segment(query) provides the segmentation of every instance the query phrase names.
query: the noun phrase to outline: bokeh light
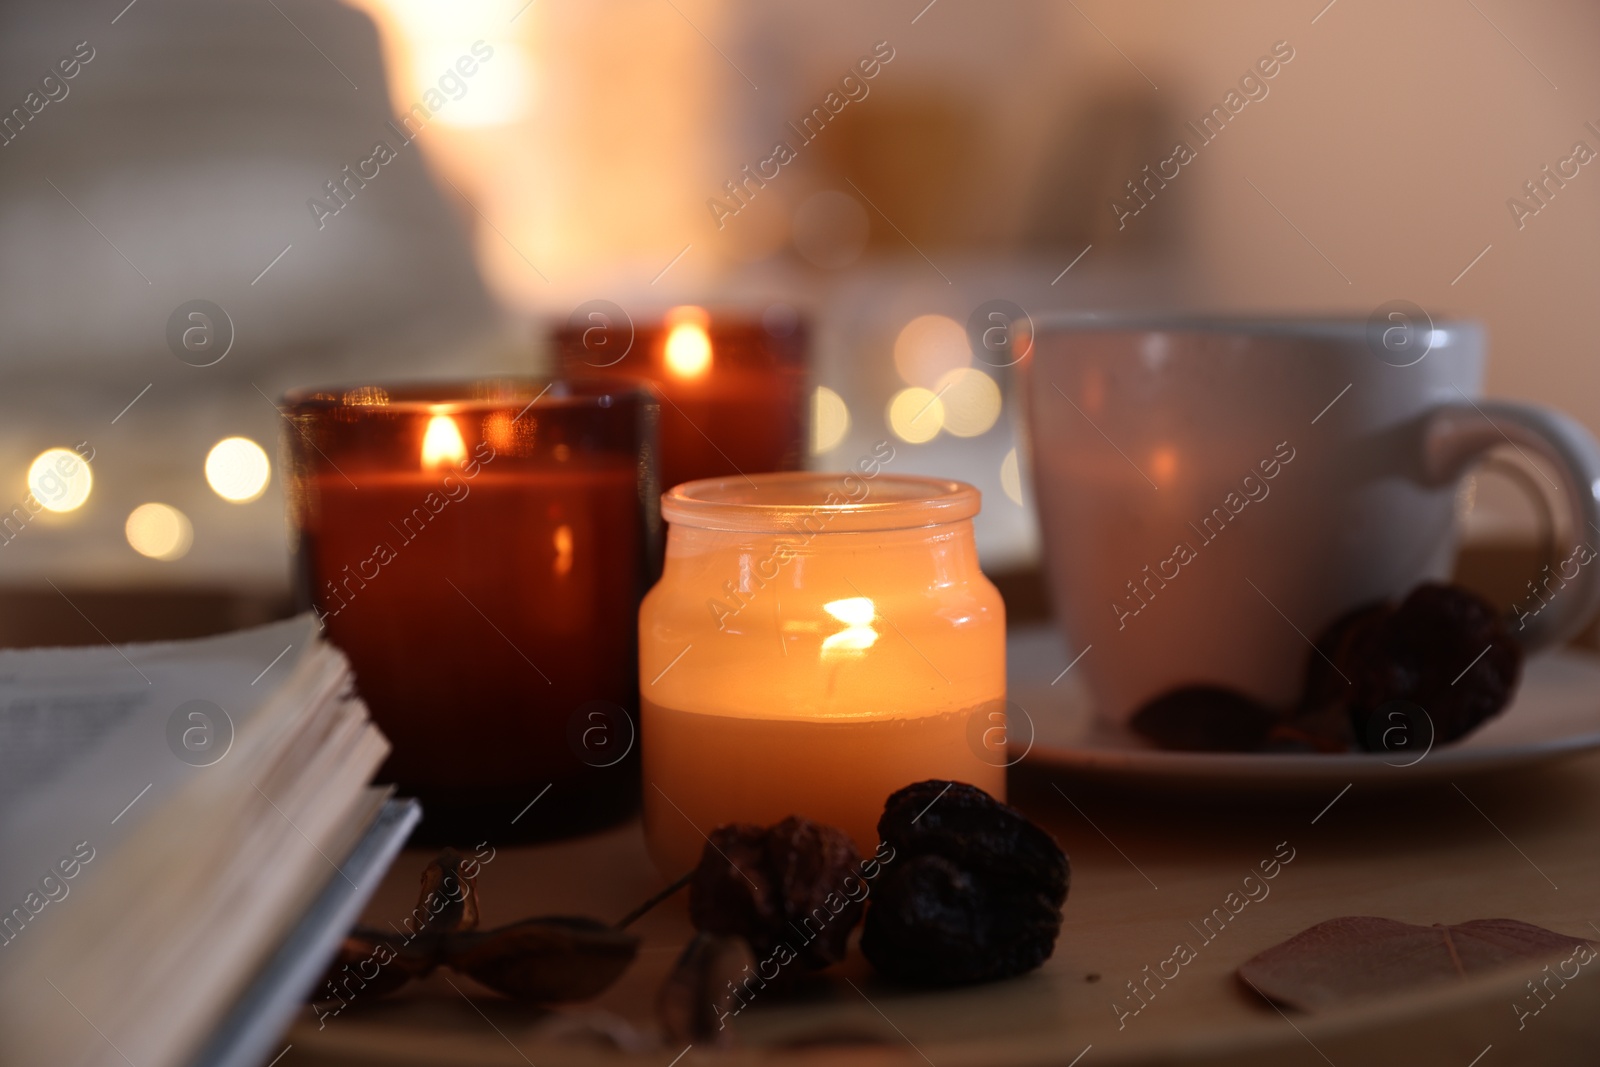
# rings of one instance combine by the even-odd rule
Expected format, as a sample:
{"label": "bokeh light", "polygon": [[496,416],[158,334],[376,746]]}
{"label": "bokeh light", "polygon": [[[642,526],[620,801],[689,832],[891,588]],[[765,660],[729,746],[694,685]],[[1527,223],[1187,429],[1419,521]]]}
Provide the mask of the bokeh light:
{"label": "bokeh light", "polygon": [[909,385],[935,389],[940,379],[951,371],[970,366],[972,357],[967,333],[961,325],[945,315],[928,314],[913,319],[903,327],[895,340],[893,354],[895,366],[903,381]]}
{"label": "bokeh light", "polygon": [[193,534],[191,522],[180,510],[162,503],[153,502],[140,505],[130,513],[125,523],[125,535],[130,546],[143,556],[164,561],[177,560],[187,553],[192,543]]}
{"label": "bokeh light", "polygon": [[72,450],[64,448],[52,448],[46,450],[34,459],[28,470],[27,483],[32,496],[46,509],[55,512],[69,512],[81,507],[90,495],[93,485],[93,477],[88,463]]}
{"label": "bokeh light", "polygon": [[932,390],[914,386],[902,390],[893,396],[888,409],[888,420],[891,430],[904,441],[915,444],[932,440],[939,432],[944,422],[944,407],[938,395]]}
{"label": "bokeh light", "polygon": [[1001,412],[1002,396],[999,387],[989,375],[975,368],[961,368],[946,373],[939,381],[935,391],[944,407],[943,429],[957,437],[976,437],[988,431],[996,422]]}
{"label": "bokeh light", "polygon": [[812,404],[812,454],[816,455],[831,451],[843,441],[850,427],[850,416],[848,407],[840,394],[825,386],[818,386],[814,392]]}
{"label": "bokeh light", "polygon": [[1006,454],[1000,466],[1000,481],[1003,492],[1013,502],[1020,506],[1024,504],[1019,458],[1017,449],[1013,447]]}
{"label": "bokeh light", "polygon": [[270,477],[270,462],[266,453],[257,443],[247,437],[230,437],[218,442],[208,453],[205,463],[205,476],[208,484],[220,497],[233,503],[248,503],[259,498],[267,487]]}

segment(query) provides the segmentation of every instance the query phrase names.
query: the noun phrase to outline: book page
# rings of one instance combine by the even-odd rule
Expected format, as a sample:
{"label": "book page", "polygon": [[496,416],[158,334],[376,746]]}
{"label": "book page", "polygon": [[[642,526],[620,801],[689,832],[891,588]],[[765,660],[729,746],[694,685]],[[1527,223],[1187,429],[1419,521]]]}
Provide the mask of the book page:
{"label": "book page", "polygon": [[[0,871],[0,1029],[11,1035],[0,1062],[179,1062],[203,1041],[299,911],[331,879],[349,879],[328,852],[359,833],[375,809],[367,785],[389,747],[351,691],[348,662],[319,638],[313,618],[304,617],[222,638],[178,644],[0,654],[0,746],[11,742],[19,765],[32,755],[31,790],[12,793],[0,823],[0,849],[13,861]],[[132,983],[145,983],[143,995],[129,998]]]}
{"label": "book page", "polygon": [[36,690],[14,694],[0,709],[0,812],[5,810],[16,800],[41,789],[79,754],[91,749],[128,721],[136,709],[150,701],[148,686],[137,689],[109,688],[102,692],[44,692]]}
{"label": "book page", "polygon": [[[110,851],[138,824],[142,811],[152,811],[197,774],[227,774],[227,753],[234,736],[277,689],[292,678],[304,655],[318,646],[315,620],[303,616],[264,627],[192,642],[54,649],[0,651],[0,851],[8,860],[0,869],[0,955],[21,930],[50,922],[49,892],[68,893],[73,885],[61,876],[62,864],[79,869],[75,879],[92,874],[93,863],[81,857]],[[27,921],[4,922],[22,907]]]}

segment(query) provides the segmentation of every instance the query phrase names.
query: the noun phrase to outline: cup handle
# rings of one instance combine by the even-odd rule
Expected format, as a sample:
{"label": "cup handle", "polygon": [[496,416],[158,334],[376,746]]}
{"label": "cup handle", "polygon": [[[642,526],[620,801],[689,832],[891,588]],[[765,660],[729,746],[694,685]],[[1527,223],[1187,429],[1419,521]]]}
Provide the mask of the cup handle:
{"label": "cup handle", "polygon": [[[1508,443],[1538,454],[1556,467],[1575,539],[1588,546],[1590,530],[1600,536],[1600,446],[1586,428],[1570,417],[1552,409],[1506,401],[1485,400],[1472,405],[1442,405],[1430,417],[1424,436],[1424,468],[1433,485],[1453,484],[1491,448]],[[1600,606],[1600,566],[1582,566],[1574,578],[1561,577],[1566,583],[1545,609],[1512,618],[1512,633],[1531,651],[1557,647],[1578,634]]]}

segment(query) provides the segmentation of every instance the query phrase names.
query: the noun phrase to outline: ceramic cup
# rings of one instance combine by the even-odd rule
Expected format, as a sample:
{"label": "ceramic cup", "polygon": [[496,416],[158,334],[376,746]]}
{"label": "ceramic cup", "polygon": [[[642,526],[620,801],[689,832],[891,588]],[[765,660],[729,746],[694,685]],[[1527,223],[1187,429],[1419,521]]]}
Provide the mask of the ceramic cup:
{"label": "ceramic cup", "polygon": [[[1038,322],[1032,354],[1024,363],[1032,468],[1056,615],[1102,717],[1121,724],[1146,701],[1177,686],[1206,683],[1231,687],[1274,705],[1288,705],[1300,689],[1311,641],[1332,621],[1363,602],[1400,597],[1421,581],[1448,577],[1456,545],[1458,487],[1465,473],[1492,448],[1509,445],[1542,458],[1566,505],[1566,546],[1600,535],[1600,446],[1575,420],[1548,408],[1480,398],[1485,355],[1483,328],[1471,322],[1373,324],[1359,319],[1073,317]],[[1584,565],[1536,611],[1514,615],[1509,627],[1532,650],[1574,637],[1600,603],[1600,566]]]}

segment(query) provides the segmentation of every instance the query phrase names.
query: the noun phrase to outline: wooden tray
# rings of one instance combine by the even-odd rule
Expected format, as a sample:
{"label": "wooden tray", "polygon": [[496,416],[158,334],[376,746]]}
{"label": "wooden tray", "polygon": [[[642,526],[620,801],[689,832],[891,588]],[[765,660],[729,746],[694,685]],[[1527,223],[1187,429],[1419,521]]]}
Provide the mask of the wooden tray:
{"label": "wooden tray", "polygon": [[[1509,916],[1600,941],[1595,827],[1600,826],[1600,755],[1539,772],[1426,787],[1400,796],[1355,787],[1340,796],[1228,801],[1141,796],[1022,767],[1013,771],[1012,800],[1055,833],[1072,858],[1072,884],[1056,954],[1041,970],[1017,980],[953,991],[919,992],[880,981],[856,952],[798,999],[757,1001],[733,1022],[739,1042],[731,1051],[659,1045],[651,1013],[655,990],[690,932],[682,895],[655,910],[635,927],[646,941],[634,967],[598,1002],[554,1013],[520,1008],[455,975],[440,974],[388,1000],[350,1006],[320,1022],[309,1008],[287,1037],[296,1064],[475,1064],[828,1065],[931,1064],[940,1067],[1098,1067],[1103,1064],[1447,1064],[1455,1067],[1592,1062],[1600,1035],[1600,965],[1591,965],[1519,1028],[1514,1003],[1528,1008],[1529,967],[1488,975],[1326,1016],[1284,1015],[1238,984],[1232,972],[1242,960],[1320,920],[1367,913],[1421,924]],[[613,921],[664,883],[646,860],[639,827],[634,824],[585,839],[541,847],[500,849],[479,878],[486,926],[534,914],[586,914]],[[1249,904],[1206,942],[1195,928],[1283,843],[1294,852],[1262,900]],[[430,853],[408,850],[396,864],[365,915],[369,926],[400,922],[415,904],[416,878]],[[1121,1018],[1113,1005],[1137,1006],[1125,985],[1169,957],[1180,941],[1196,947],[1198,956],[1134,1015]],[[588,1034],[608,1028],[634,1044],[631,1052]]]}

